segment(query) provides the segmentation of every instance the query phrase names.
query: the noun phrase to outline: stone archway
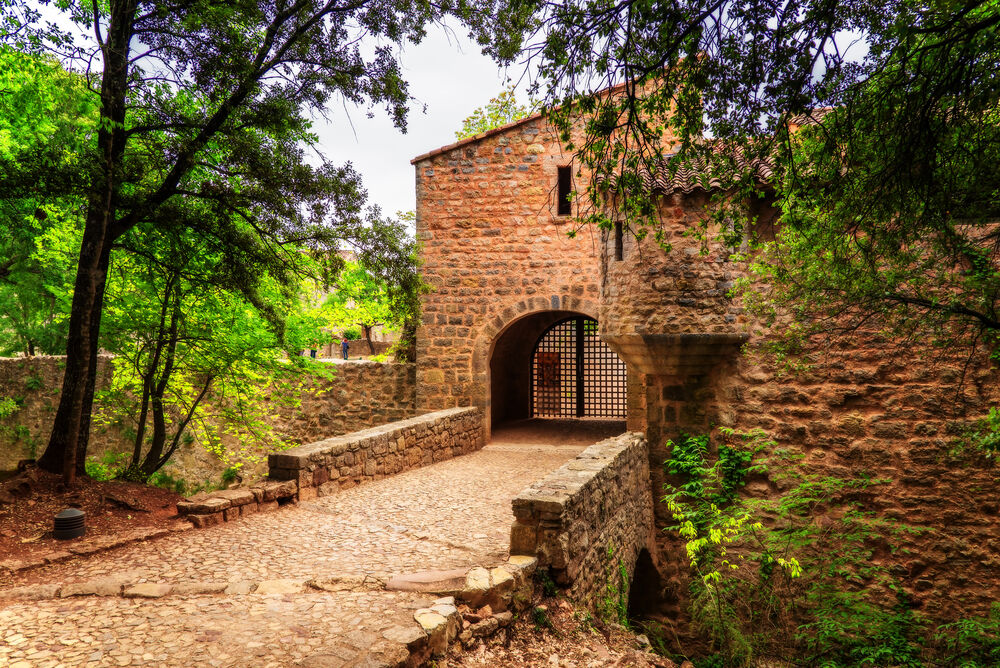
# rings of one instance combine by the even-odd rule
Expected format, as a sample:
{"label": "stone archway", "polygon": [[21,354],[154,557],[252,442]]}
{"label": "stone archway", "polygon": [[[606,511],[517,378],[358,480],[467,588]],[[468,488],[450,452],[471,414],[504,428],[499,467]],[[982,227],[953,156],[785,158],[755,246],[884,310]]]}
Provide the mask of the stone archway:
{"label": "stone archway", "polygon": [[477,338],[473,359],[477,382],[485,394],[481,402],[487,409],[489,427],[507,421],[531,417],[531,403],[532,356],[539,337],[555,324],[574,316],[596,319],[598,308],[597,302],[570,295],[554,295],[547,298],[539,297],[524,300],[508,307],[488,321]]}

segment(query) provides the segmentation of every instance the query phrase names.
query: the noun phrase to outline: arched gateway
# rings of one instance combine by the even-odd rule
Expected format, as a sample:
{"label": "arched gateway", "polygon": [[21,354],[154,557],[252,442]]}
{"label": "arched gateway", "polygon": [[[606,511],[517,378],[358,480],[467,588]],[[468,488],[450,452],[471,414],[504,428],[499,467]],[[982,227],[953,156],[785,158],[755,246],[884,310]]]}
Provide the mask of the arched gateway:
{"label": "arched gateway", "polygon": [[624,362],[598,337],[596,320],[584,313],[562,310],[548,310],[528,314],[512,322],[495,337],[489,357],[491,424],[535,417],[546,418],[598,418],[620,420],[626,419],[626,371]]}

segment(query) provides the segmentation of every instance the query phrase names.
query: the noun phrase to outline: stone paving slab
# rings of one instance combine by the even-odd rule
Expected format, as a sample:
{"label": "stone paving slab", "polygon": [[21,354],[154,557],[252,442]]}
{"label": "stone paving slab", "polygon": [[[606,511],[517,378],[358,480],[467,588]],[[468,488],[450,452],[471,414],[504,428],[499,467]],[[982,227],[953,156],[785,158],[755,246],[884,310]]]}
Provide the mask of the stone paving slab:
{"label": "stone paving slab", "polygon": [[[0,597],[0,664],[22,667],[63,665],[282,666],[395,665],[416,627],[413,612],[430,604],[424,594],[372,588],[369,577],[437,570],[442,571],[498,564],[506,557],[511,520],[510,500],[525,487],[575,456],[586,443],[544,447],[536,444],[495,443],[483,450],[268,514],[254,515],[221,525],[41,567],[16,576],[10,586],[46,587],[82,584],[127,573],[132,597],[78,596],[30,601]],[[340,584],[320,592],[295,582],[327,577]],[[271,595],[255,593],[254,582],[282,582],[266,588]]]}

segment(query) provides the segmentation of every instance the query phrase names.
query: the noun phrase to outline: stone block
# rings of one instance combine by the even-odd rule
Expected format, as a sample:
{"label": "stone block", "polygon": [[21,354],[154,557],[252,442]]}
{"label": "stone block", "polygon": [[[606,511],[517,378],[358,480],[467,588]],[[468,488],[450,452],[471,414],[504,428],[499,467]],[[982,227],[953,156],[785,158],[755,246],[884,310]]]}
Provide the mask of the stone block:
{"label": "stone block", "polygon": [[530,525],[515,521],[512,525],[510,537],[510,554],[515,555],[534,555],[537,547],[537,527],[534,525]]}
{"label": "stone block", "polygon": [[171,593],[173,587],[169,584],[157,583],[139,583],[125,589],[122,595],[127,598],[160,598]]}
{"label": "stone block", "polygon": [[227,508],[227,509],[223,511],[223,517],[226,522],[232,521],[238,519],[240,516],[240,508],[238,507]]}
{"label": "stone block", "polygon": [[279,508],[279,504],[274,500],[270,501],[265,501],[260,503],[258,507],[259,512],[269,512],[277,510]]}
{"label": "stone block", "polygon": [[231,502],[232,507],[254,502],[255,496],[251,490],[242,488],[222,490],[213,493],[211,497],[225,499]]}
{"label": "stone block", "polygon": [[316,487],[301,487],[298,493],[298,497],[299,501],[308,501],[312,500],[316,498],[318,494]]}
{"label": "stone block", "polygon": [[241,505],[239,508],[241,516],[245,516],[257,513],[259,509],[259,504],[256,502]]}
{"label": "stone block", "polygon": [[337,493],[340,491],[340,484],[336,481],[330,481],[322,484],[316,488],[317,497],[322,497]]}
{"label": "stone block", "polygon": [[255,594],[266,595],[288,594],[301,593],[305,590],[305,585],[302,581],[287,579],[280,579],[260,582],[254,592]]}
{"label": "stone block", "polygon": [[178,514],[190,515],[197,514],[209,514],[221,512],[231,506],[231,500],[221,497],[211,496],[206,498],[194,501],[190,500],[178,502],[177,507]]}
{"label": "stone block", "polygon": [[222,523],[224,520],[222,512],[215,512],[217,513],[205,514],[191,514],[186,516],[196,528],[204,528],[214,526]]}

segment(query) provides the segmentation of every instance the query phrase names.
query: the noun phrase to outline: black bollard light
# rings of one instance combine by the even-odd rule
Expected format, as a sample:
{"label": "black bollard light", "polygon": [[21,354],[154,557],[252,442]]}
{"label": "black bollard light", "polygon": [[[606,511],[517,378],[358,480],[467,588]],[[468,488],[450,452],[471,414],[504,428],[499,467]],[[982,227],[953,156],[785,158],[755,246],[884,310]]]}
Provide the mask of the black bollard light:
{"label": "black bollard light", "polygon": [[54,520],[54,538],[61,540],[65,540],[79,537],[84,535],[86,531],[85,526],[85,513],[79,509],[73,508],[67,508],[56,514]]}

